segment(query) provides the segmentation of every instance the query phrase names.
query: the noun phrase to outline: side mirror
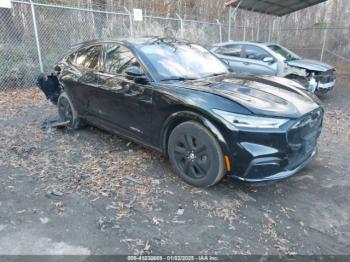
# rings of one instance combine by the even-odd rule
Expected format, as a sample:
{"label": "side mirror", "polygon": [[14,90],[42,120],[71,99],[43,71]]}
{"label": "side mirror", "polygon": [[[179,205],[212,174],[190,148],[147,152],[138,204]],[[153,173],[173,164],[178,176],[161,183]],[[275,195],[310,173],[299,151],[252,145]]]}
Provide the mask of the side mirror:
{"label": "side mirror", "polygon": [[135,66],[132,66],[128,68],[125,73],[129,76],[135,77],[139,77],[144,75],[144,74],[139,67]]}
{"label": "side mirror", "polygon": [[230,65],[229,61],[225,59],[222,59],[220,60],[228,66],[230,66]]}
{"label": "side mirror", "polygon": [[133,80],[137,83],[142,84],[146,84],[150,81],[149,80],[146,75],[142,72],[140,68],[136,66],[130,66],[125,72],[126,74],[128,79]]}
{"label": "side mirror", "polygon": [[274,58],[272,57],[266,57],[263,59],[263,63],[264,62],[271,64],[275,62]]}

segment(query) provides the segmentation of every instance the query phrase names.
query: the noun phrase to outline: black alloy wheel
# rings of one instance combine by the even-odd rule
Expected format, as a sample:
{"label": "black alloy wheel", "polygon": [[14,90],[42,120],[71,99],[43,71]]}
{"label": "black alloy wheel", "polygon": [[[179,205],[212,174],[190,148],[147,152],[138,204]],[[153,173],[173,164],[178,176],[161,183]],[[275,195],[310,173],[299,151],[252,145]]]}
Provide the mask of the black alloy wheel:
{"label": "black alloy wheel", "polygon": [[219,144],[214,136],[203,126],[193,121],[189,121],[181,124],[174,129],[169,138],[168,149],[169,158],[173,166],[179,175],[187,182],[197,187],[208,187],[217,184],[225,174],[224,159],[222,151]]}

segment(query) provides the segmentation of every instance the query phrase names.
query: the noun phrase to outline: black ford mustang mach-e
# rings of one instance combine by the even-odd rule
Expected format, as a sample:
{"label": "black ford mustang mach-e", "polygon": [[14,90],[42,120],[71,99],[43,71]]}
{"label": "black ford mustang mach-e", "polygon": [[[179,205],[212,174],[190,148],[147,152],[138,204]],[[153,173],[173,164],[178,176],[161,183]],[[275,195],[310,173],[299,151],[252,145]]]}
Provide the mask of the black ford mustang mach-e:
{"label": "black ford mustang mach-e", "polygon": [[317,141],[321,131],[323,118],[323,110],[296,82],[276,77],[239,76],[230,72],[226,65],[204,48],[186,41],[164,38],[142,38],[144,39],[94,41],[86,42],[76,46],[55,66],[55,73],[38,77],[38,85],[50,100],[57,105],[60,118],[67,123],[69,127],[75,129],[86,123],[96,126],[125,137],[159,151],[168,157],[177,173],[187,182],[197,187],[208,187],[218,183],[225,174],[247,182],[269,181],[289,177],[302,169],[315,154]]}

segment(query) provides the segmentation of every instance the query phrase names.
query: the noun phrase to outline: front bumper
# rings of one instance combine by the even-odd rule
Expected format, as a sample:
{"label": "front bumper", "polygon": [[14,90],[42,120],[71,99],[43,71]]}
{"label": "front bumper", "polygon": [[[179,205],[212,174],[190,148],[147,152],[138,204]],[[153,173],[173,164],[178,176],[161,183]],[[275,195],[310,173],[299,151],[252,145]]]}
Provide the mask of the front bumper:
{"label": "front bumper", "polygon": [[[317,152],[317,149],[315,148],[310,155],[307,156],[305,160],[302,163],[292,170],[285,169],[285,170],[272,175],[260,178],[249,178],[249,171],[255,168],[259,165],[261,165],[261,161],[260,163],[254,163],[250,165],[244,177],[241,177],[237,176],[237,178],[245,182],[254,182],[252,183],[259,182],[276,181],[290,177],[297,173],[305,167],[315,156]],[[279,166],[277,163],[283,160],[278,160],[280,161],[266,159],[265,161],[267,161],[262,166],[274,165]]]}
{"label": "front bumper", "polygon": [[333,82],[325,83],[319,83],[317,87],[316,92],[319,93],[324,94],[329,92],[334,89],[336,83],[335,79]]}
{"label": "front bumper", "polygon": [[322,94],[327,93],[332,90],[335,86],[336,82],[336,78],[335,69],[332,69],[325,72],[322,72],[315,75],[315,80],[316,80],[318,84],[316,89],[316,93],[318,93]]}
{"label": "front bumper", "polygon": [[251,132],[240,131],[236,134],[237,140],[232,145],[233,149],[231,154],[232,164],[231,162],[232,170],[228,176],[247,182],[262,182],[280,180],[291,176],[295,174],[305,167],[316,154],[317,150],[317,141],[322,129],[323,115],[323,109],[318,109],[297,120],[293,121],[282,130],[273,132],[249,131]]}

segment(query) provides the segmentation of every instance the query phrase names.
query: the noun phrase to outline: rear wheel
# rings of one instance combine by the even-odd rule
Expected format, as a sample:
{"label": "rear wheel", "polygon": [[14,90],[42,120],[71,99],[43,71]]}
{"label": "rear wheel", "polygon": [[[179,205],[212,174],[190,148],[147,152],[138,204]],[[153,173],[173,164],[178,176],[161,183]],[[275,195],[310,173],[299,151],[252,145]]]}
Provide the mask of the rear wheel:
{"label": "rear wheel", "polygon": [[71,101],[67,94],[64,91],[59,97],[57,102],[58,112],[60,119],[63,122],[69,121],[68,125],[66,126],[72,129],[77,129],[81,127],[82,126],[82,122],[81,118],[78,117],[78,114]]}
{"label": "rear wheel", "polygon": [[178,125],[172,132],[169,138],[168,147],[168,152],[171,163],[178,174],[188,183],[197,187],[209,187],[214,185],[220,181],[225,174],[225,170],[223,154],[220,146],[215,137],[203,126],[193,121],[189,121]]}

